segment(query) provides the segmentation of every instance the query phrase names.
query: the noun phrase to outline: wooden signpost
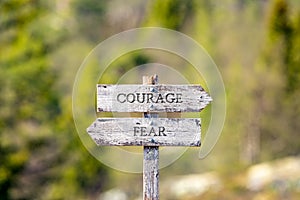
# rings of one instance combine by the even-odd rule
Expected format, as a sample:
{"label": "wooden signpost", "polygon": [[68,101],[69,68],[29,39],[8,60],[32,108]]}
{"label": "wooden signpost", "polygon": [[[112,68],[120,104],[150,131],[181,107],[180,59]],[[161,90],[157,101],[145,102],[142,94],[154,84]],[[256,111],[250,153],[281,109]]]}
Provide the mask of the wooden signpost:
{"label": "wooden signpost", "polygon": [[200,146],[201,142],[201,120],[197,118],[158,118],[158,112],[199,112],[209,104],[212,100],[200,85],[158,85],[158,78],[156,74],[153,76],[143,76],[143,85],[104,85],[106,84],[97,85],[97,112],[140,112],[144,113],[144,118],[98,118],[87,128],[87,132],[98,145],[113,146],[144,146],[143,181],[143,190],[144,200],[155,200],[159,199],[159,146]]}

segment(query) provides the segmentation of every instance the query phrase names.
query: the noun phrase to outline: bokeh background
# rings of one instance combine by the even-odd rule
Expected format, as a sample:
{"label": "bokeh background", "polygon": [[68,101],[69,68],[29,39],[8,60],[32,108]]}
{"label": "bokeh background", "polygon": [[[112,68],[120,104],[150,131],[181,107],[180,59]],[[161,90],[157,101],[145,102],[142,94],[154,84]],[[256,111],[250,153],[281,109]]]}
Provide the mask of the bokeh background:
{"label": "bokeh background", "polygon": [[[0,199],[95,199],[112,200],[141,199],[142,187],[142,175],[119,172],[102,164],[87,151],[77,135],[72,116],[72,89],[76,73],[84,59],[98,43],[115,34],[132,28],[152,26],[163,27],[179,31],[193,38],[206,49],[218,67],[223,78],[227,96],[227,116],[222,134],[216,146],[209,156],[202,160],[198,160],[199,149],[191,148],[172,165],[160,171],[161,199],[255,199],[259,200],[278,199],[300,199],[300,193],[300,31],[300,1],[294,0],[210,0],[177,0],[151,1],[133,0],[129,1],[113,0],[109,1],[91,0],[0,0]],[[195,82],[192,69],[184,60],[162,51],[142,50],[120,57],[106,72],[101,81],[105,83],[117,83],[125,74],[136,66],[151,63],[160,63],[170,66],[180,66],[185,77]],[[201,115],[204,119],[210,117],[209,108]],[[170,76],[168,81],[175,84],[179,77]],[[134,78],[141,83],[141,77]],[[137,75],[144,74],[140,70]]]}

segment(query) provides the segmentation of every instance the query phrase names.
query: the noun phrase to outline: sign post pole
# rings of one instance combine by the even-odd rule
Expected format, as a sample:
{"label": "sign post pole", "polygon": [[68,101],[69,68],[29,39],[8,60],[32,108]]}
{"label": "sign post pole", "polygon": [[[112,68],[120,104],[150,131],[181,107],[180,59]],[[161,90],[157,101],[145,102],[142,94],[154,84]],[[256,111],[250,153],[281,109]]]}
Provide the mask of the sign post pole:
{"label": "sign post pole", "polygon": [[[144,150],[143,171],[143,199],[146,200],[158,200],[159,198],[159,147],[157,146],[144,146]],[[156,75],[152,76],[143,76],[143,84],[146,85],[154,85],[158,83],[158,77],[159,76]],[[145,112],[144,115],[145,118],[158,118],[158,113],[155,113]],[[151,124],[151,119],[150,122]]]}

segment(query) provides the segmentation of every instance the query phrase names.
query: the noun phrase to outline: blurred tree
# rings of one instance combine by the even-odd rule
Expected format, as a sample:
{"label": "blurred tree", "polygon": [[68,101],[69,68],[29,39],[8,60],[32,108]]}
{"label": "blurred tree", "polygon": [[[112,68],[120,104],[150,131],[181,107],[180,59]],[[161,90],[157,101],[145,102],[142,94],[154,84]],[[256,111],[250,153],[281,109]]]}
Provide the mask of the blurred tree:
{"label": "blurred tree", "polygon": [[291,19],[291,12],[289,8],[288,2],[284,0],[277,0],[274,6],[271,14],[270,25],[270,34],[273,45],[273,51],[277,49],[278,53],[280,53],[280,58],[282,58],[281,63],[283,68],[282,71],[286,78],[286,90],[289,92],[293,92],[299,85],[299,75],[300,71],[299,64],[299,59],[297,62],[297,58],[299,53],[299,44],[297,43],[299,39],[299,29],[298,25],[299,13],[294,23]]}
{"label": "blurred tree", "polygon": [[103,168],[95,159],[91,159],[86,151],[82,149],[77,137],[74,138],[75,129],[69,124],[72,124],[71,110],[65,110],[63,99],[56,90],[55,85],[58,75],[51,67],[49,55],[61,45],[66,36],[66,31],[62,29],[57,30],[53,20],[54,2],[39,0],[14,0],[0,2],[0,91],[0,138],[0,199],[65,199],[98,194],[103,184],[104,173]]}
{"label": "blurred tree", "polygon": [[33,31],[34,27],[31,26],[35,19],[43,15],[47,9],[47,5],[42,5],[41,1],[1,1],[0,43],[1,87],[1,109],[0,116],[1,120],[0,130],[1,138],[0,149],[1,153],[0,182],[0,188],[1,197],[8,199],[15,195],[12,191],[19,176],[26,163],[30,158],[30,151],[43,144],[47,143],[45,135],[49,134],[49,131],[37,132],[46,127],[43,125],[49,119],[54,118],[59,113],[58,98],[53,91],[52,86],[55,79],[55,75],[47,69],[46,59],[43,57],[50,51],[48,44],[41,40],[42,38],[41,32]]}
{"label": "blurred tree", "polygon": [[185,1],[177,0],[167,0],[165,1],[151,1],[149,6],[150,8],[148,11],[148,16],[146,16],[146,25],[156,26],[163,27],[176,30],[180,30],[185,24],[186,20],[191,17],[192,17],[194,9],[195,2],[192,0]]}
{"label": "blurred tree", "polygon": [[89,0],[74,0],[72,4],[74,9],[76,20],[77,18],[77,24],[79,28],[79,31],[83,33],[86,37],[88,39],[92,42],[98,42],[105,32],[104,23],[105,23],[104,19],[106,8],[107,1]]}
{"label": "blurred tree", "polygon": [[[300,47],[299,33],[300,31],[299,22],[300,11],[297,7],[292,13],[291,3],[284,0],[276,0],[273,4],[271,11],[268,29],[269,29],[269,39],[264,54],[264,60],[268,74],[265,75],[263,81],[268,80],[265,78],[273,76],[273,83],[276,81],[281,81],[280,86],[275,87],[271,90],[277,91],[273,97],[273,106],[265,112],[265,116],[261,122],[262,124],[261,129],[263,132],[262,138],[264,146],[263,147],[263,152],[269,154],[273,158],[297,154],[300,150],[300,142],[295,139],[295,133],[297,133],[300,127],[299,124],[300,119],[299,115],[300,107],[300,103],[295,98],[299,98],[300,92],[300,61],[299,57]],[[269,100],[268,105],[271,105],[272,100]]]}
{"label": "blurred tree", "polygon": [[[295,1],[274,1],[255,3],[252,1],[244,1],[242,7],[238,6],[232,6],[229,8],[238,8],[239,10],[232,9],[230,13],[226,17],[226,21],[222,26],[218,20],[215,21],[218,32],[223,34],[217,34],[217,49],[220,49],[221,54],[221,62],[224,66],[225,73],[224,77],[226,82],[228,98],[228,114],[227,119],[231,129],[237,130],[237,132],[240,136],[240,140],[235,142],[240,144],[240,156],[242,163],[250,164],[267,159],[272,159],[289,155],[296,154],[299,150],[299,142],[293,138],[299,127],[297,121],[299,121],[299,104],[295,100],[299,94],[299,82],[295,81],[299,75],[299,60],[299,41],[298,26],[299,6],[292,6]],[[224,136],[229,131],[225,127]],[[212,16],[218,16],[214,12]],[[225,29],[219,29],[224,25]],[[220,62],[219,57],[216,62]],[[234,5],[239,1],[235,1]],[[223,37],[223,41],[219,39]]]}

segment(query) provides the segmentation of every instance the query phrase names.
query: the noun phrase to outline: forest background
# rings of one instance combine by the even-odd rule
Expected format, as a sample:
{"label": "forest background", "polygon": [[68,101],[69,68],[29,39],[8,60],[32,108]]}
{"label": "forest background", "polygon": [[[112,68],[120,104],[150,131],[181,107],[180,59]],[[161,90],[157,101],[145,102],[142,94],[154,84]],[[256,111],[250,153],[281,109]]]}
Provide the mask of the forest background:
{"label": "forest background", "polygon": [[[141,174],[129,174],[116,171],[104,165],[92,156],[85,148],[77,134],[72,117],[72,89],[76,73],[85,57],[98,43],[115,34],[132,28],[152,26],[172,29],[183,33],[193,38],[206,49],[218,67],[224,81],[227,98],[227,116],[222,134],[212,153],[203,160],[198,160],[198,149],[190,149],[172,165],[161,170],[161,181],[177,175],[196,174],[211,171],[218,172],[227,183],[218,194],[207,194],[210,198],[223,199],[253,198],[256,194],[248,191],[241,184],[241,176],[250,165],[292,156],[299,156],[300,148],[299,130],[300,126],[300,0],[242,0],[206,1],[202,0],[128,1],[114,0],[110,1],[88,0],[0,0],[0,170],[0,199],[96,199],[103,192],[112,188],[121,188],[126,191],[130,199],[140,194],[142,187]],[[125,73],[136,66],[150,62],[166,63],[166,57],[141,51],[120,59],[105,77],[107,82],[114,83]],[[300,187],[290,189],[291,198],[299,197]],[[273,199],[280,198],[279,193],[271,189],[263,192],[270,193]],[[209,115],[208,110],[203,116]],[[172,65],[172,58],[168,65]]]}

